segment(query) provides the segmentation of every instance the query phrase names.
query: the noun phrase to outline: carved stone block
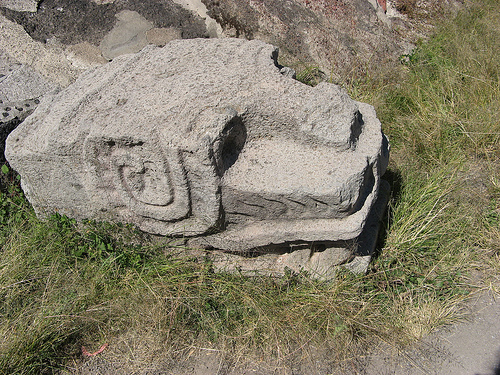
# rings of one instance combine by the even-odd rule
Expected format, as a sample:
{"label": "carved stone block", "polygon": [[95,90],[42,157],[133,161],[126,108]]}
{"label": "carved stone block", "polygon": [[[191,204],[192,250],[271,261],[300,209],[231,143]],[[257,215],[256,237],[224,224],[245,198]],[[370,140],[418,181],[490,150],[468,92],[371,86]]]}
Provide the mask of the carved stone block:
{"label": "carved stone block", "polygon": [[189,237],[189,246],[220,250],[238,256],[257,251],[281,256],[273,261],[279,274],[283,264],[324,274],[333,265],[351,261],[359,252],[358,240],[379,197],[381,178],[388,164],[388,144],[372,106],[351,100],[337,85],[323,83],[313,88],[294,80],[277,62],[277,48],[262,42],[233,39],[174,40],[162,48],[148,46],[138,54],[120,56],[108,64],[86,72],[73,84],[59,93],[44,98],[37,109],[8,137],[6,154],[10,164],[21,174],[23,187],[39,216],[56,211],[80,219],[88,218],[135,223],[140,229],[154,234]]}

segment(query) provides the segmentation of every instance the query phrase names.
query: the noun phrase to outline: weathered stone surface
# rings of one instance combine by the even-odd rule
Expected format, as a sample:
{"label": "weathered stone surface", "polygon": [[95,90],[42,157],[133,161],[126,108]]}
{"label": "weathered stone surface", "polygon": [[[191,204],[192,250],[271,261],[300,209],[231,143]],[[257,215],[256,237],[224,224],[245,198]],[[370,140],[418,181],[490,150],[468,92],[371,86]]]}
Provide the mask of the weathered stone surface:
{"label": "weathered stone surface", "polygon": [[68,46],[66,49],[66,54],[67,58],[75,68],[86,69],[102,65],[109,61],[103,57],[101,52],[99,48],[87,42],[83,42],[77,44]]}
{"label": "weathered stone surface", "polygon": [[7,102],[20,102],[28,99],[32,99],[40,97],[46,93],[56,89],[55,85],[50,83],[34,70],[23,64],[12,64],[7,70],[2,72],[1,62],[6,60],[2,60],[2,53],[0,50],[0,100]]}
{"label": "weathered stone surface", "polygon": [[36,111],[8,137],[6,155],[11,165],[21,174],[23,187],[39,216],[56,211],[79,219],[90,218],[136,223],[143,231],[164,235],[191,236],[190,245],[243,253],[251,249],[301,248],[287,262],[295,267],[302,265],[302,255],[312,259],[307,265],[318,268],[324,261],[315,261],[306,246],[323,246],[322,255],[336,264],[349,261],[357,253],[356,244],[379,194],[381,179],[388,163],[388,146],[372,106],[351,100],[337,85],[324,83],[311,88],[279,72],[276,48],[262,42],[237,39],[174,40],[162,48],[149,46],[136,55],[119,56],[110,63],[85,73],[72,85],[58,94],[45,97]]}
{"label": "weathered stone surface", "polygon": [[30,114],[34,111],[39,102],[38,98],[51,91],[55,90],[56,86],[50,83],[34,70],[20,63],[5,53],[4,51],[0,50],[0,163],[5,161],[4,155],[5,141],[9,133]]}
{"label": "weathered stone surface", "polygon": [[288,61],[301,61],[307,65],[319,66],[329,78],[339,79],[338,74],[343,75],[374,59],[381,61],[388,55],[398,55],[400,46],[395,34],[387,24],[388,20],[383,11],[377,12],[378,7],[376,1],[372,4],[367,0],[353,0],[349,1],[333,0],[266,0],[262,1],[238,0],[219,1],[215,0],[202,0],[208,9],[208,14],[221,24],[226,35],[262,40],[278,46],[284,59]]}
{"label": "weathered stone surface", "polygon": [[327,79],[339,82],[354,76],[374,65],[397,59],[407,51],[409,44],[417,41],[422,35],[419,31],[428,26],[421,18],[416,21],[399,12],[390,3],[405,3],[407,8],[415,9],[430,2],[433,6],[424,5],[430,13],[442,4],[456,2],[456,0],[430,0],[409,2],[404,0],[388,2],[385,6],[376,0],[225,0],[201,0],[207,7],[209,15],[223,27],[223,35],[251,39],[257,39],[279,46],[284,64],[295,64],[299,67],[310,66],[318,66],[324,73]]}

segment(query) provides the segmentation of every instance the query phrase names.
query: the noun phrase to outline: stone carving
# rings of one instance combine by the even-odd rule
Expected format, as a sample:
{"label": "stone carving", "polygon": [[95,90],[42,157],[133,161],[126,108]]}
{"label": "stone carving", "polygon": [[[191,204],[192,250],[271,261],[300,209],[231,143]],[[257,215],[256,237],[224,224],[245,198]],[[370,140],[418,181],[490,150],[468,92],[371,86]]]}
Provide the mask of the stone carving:
{"label": "stone carving", "polygon": [[44,97],[38,108],[8,137],[6,155],[9,162],[21,175],[23,188],[39,216],[56,211],[80,219],[91,218],[135,223],[144,231],[156,234],[189,237],[189,246],[226,251],[210,254],[224,261],[255,251],[266,253],[266,258],[254,258],[254,265],[265,264],[270,273],[281,273],[286,266],[297,270],[301,268],[331,276],[331,266],[351,261],[364,250],[357,246],[372,212],[379,218],[381,209],[375,209],[388,159],[388,144],[372,106],[351,100],[337,85],[324,83],[312,88],[290,78],[292,72],[277,65],[277,48],[262,42],[233,39],[174,40],[162,48],[149,46],[136,55],[120,55],[110,63],[85,73],[73,84],[59,93]]}

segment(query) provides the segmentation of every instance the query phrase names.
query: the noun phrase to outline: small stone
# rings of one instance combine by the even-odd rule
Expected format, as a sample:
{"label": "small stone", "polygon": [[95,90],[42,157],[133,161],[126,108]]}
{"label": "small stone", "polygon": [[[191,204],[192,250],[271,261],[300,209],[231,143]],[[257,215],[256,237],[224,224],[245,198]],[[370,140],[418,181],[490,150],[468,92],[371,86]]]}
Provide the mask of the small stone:
{"label": "small stone", "polygon": [[146,36],[146,32],[153,28],[153,24],[147,20],[137,12],[128,10],[123,10],[115,15],[118,20],[115,26],[104,38],[99,47],[105,59],[111,60],[120,55],[138,52],[148,44]]}
{"label": "small stone", "polygon": [[50,82],[29,66],[23,64],[16,67],[17,68],[5,76],[0,82],[0,96],[7,102],[18,102],[29,99],[39,97],[55,89],[57,87]]}
{"label": "small stone", "polygon": [[67,58],[71,61],[72,65],[78,68],[87,69],[93,67],[99,66],[108,62],[108,60],[103,57],[99,48],[87,42],[84,42],[68,46],[66,49],[67,54]]}
{"label": "small stone", "polygon": [[36,107],[35,104],[32,109],[28,109],[24,110],[24,107],[29,107],[30,103],[34,103],[34,99],[28,99],[28,100],[16,102],[7,102],[3,108],[0,108],[1,113],[0,130],[0,163],[5,162],[4,154],[5,146],[6,139],[10,132],[16,128],[25,118],[31,114]]}
{"label": "small stone", "polygon": [[21,12],[33,12],[31,13],[37,12],[38,4],[41,0],[3,0],[0,2],[0,6],[3,7],[16,11]]}

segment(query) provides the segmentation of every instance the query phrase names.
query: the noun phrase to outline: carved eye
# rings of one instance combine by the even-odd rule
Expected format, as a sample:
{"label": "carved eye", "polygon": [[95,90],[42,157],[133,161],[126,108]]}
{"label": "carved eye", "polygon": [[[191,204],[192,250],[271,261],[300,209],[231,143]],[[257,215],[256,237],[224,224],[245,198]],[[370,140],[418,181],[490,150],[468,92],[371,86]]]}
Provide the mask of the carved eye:
{"label": "carved eye", "polygon": [[221,176],[236,162],[246,142],[247,136],[247,131],[241,117],[237,116],[228,122],[221,135],[221,139],[216,147],[217,165],[219,172]]}

